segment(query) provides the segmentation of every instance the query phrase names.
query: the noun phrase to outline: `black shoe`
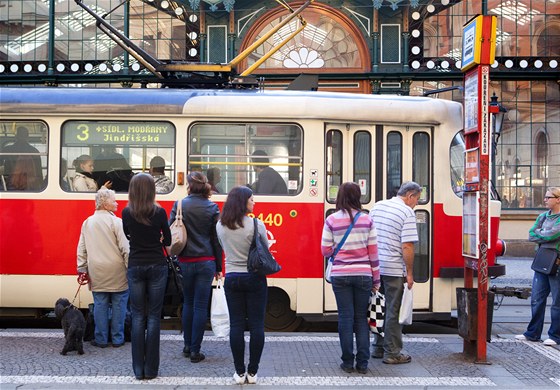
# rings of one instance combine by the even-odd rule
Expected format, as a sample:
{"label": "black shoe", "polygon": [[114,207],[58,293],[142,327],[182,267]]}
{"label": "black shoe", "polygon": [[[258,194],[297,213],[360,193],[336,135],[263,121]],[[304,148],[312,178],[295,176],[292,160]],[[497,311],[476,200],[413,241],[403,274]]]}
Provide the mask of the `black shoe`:
{"label": "black shoe", "polygon": [[374,350],[372,353],[371,357],[377,359],[382,359],[384,355],[384,354],[383,350]]}
{"label": "black shoe", "polygon": [[190,360],[192,363],[196,363],[200,362],[205,359],[205,355],[199,352],[198,353],[192,352],[190,355]]}
{"label": "black shoe", "polygon": [[340,367],[343,371],[347,373],[351,373],[354,372],[354,368],[353,367],[349,367],[345,366],[342,362],[340,365]]}
{"label": "black shoe", "polygon": [[187,358],[190,358],[190,348],[188,347],[184,347],[183,351],[183,355]]}
{"label": "black shoe", "polygon": [[92,346],[100,348],[107,348],[108,346],[108,344],[99,344],[93,340],[90,342]]}
{"label": "black shoe", "polygon": [[367,374],[368,370],[367,367],[356,367],[356,372],[358,372],[360,374]]}
{"label": "black shoe", "polygon": [[115,348],[118,348],[124,346],[125,343],[123,342],[124,343],[117,344],[113,344],[111,345]]}

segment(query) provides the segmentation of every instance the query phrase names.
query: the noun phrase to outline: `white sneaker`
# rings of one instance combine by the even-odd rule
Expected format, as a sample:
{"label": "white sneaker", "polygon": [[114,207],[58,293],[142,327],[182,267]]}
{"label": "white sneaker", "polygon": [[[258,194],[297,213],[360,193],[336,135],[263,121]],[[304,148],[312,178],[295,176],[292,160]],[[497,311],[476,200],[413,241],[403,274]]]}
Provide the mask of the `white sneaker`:
{"label": "white sneaker", "polygon": [[554,346],[558,345],[555,341],[549,338],[545,340],[544,340],[543,344],[547,346]]}
{"label": "white sneaker", "polygon": [[236,371],[233,376],[233,378],[236,384],[242,385],[245,384],[247,375],[246,373],[241,374],[243,375],[238,375]]}
{"label": "white sneaker", "polygon": [[523,341],[527,341],[528,339],[522,334],[518,335],[515,335],[515,339],[518,340]]}
{"label": "white sneaker", "polygon": [[254,374],[248,374],[247,376],[247,380],[248,384],[256,384],[257,382],[257,375],[256,373]]}

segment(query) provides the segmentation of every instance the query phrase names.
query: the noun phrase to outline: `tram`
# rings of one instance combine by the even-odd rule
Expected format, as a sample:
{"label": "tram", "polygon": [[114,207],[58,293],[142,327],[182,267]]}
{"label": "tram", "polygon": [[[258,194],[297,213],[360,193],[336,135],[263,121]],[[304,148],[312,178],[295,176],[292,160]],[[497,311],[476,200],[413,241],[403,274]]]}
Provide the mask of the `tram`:
{"label": "tram", "polygon": [[[0,187],[0,313],[33,312],[50,309],[58,297],[73,297],[77,290],[76,273],[76,249],[82,222],[94,211],[94,193],[74,191],[72,182],[77,170],[71,163],[81,155],[97,156],[108,148],[124,157],[133,172],[147,171],[152,158],[159,155],[165,162],[165,174],[175,183],[171,192],[158,194],[156,199],[169,213],[174,201],[185,196],[187,190],[185,176],[191,170],[219,169],[221,179],[211,199],[222,206],[230,189],[237,185],[251,184],[256,180],[255,165],[269,165],[283,177],[287,190],[283,193],[256,193],[254,214],[266,224],[271,251],[283,268],[268,279],[269,291],[266,325],[270,330],[294,330],[303,318],[323,320],[336,313],[336,302],[330,285],[323,280],[326,262],[319,251],[324,218],[334,210],[338,186],[347,180],[359,183],[364,209],[369,211],[377,201],[394,196],[402,181],[413,180],[424,189],[415,211],[420,241],[415,245],[414,280],[414,320],[447,320],[455,306],[455,287],[463,287],[463,264],[462,193],[464,178],[465,146],[462,133],[462,107],[459,103],[425,97],[409,97],[389,95],[366,95],[311,91],[124,89],[45,88],[0,88]],[[9,158],[38,157],[40,161],[41,178],[32,185],[15,188],[7,168]],[[489,276],[505,275],[505,268],[495,261],[501,249],[498,237],[501,203],[492,198],[489,209],[491,224],[488,257]],[[36,151],[15,154],[7,147],[15,142],[20,128],[27,129],[29,143]],[[93,299],[87,288],[81,288],[75,303],[84,310]],[[127,203],[127,192],[117,192],[120,213]],[[255,158],[254,151],[260,151],[261,160]]]}

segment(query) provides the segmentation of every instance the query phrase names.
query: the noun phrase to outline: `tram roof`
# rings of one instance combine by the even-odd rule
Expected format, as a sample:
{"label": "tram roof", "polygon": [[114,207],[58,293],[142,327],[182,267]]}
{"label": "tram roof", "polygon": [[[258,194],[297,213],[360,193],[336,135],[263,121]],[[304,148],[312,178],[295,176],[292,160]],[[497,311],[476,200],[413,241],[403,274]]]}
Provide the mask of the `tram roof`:
{"label": "tram roof", "polygon": [[171,114],[204,117],[236,117],[298,119],[306,118],[348,121],[411,122],[411,116],[416,123],[435,124],[457,120],[462,121],[461,104],[447,100],[424,97],[416,97],[393,95],[374,95],[311,91],[258,90],[148,89],[61,88],[36,87],[32,88],[0,88],[0,113],[20,113],[71,114],[84,113],[145,114]]}

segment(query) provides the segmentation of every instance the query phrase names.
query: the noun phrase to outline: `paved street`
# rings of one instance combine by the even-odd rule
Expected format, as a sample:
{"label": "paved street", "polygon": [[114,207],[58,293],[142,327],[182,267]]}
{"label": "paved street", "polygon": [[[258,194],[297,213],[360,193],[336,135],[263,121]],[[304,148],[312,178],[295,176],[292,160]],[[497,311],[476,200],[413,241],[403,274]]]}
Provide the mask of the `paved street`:
{"label": "paved street", "polygon": [[[340,387],[370,388],[439,389],[446,388],[493,389],[558,389],[560,385],[560,347],[548,347],[540,343],[515,341],[512,336],[523,331],[530,316],[529,301],[505,297],[503,303],[495,312],[491,343],[487,344],[488,364],[477,364],[463,354],[463,339],[454,334],[407,334],[404,341],[405,352],[412,356],[412,363],[402,365],[387,365],[376,359],[371,359],[367,374],[347,374],[340,369],[340,350],[337,333],[268,333],[260,369],[258,385],[270,388],[305,388],[324,389]],[[114,389],[132,388],[217,389],[233,385],[233,366],[228,340],[214,337],[211,332],[207,332],[203,344],[203,351],[207,357],[202,363],[194,364],[182,356],[182,337],[178,330],[162,331],[160,377],[150,381],[139,381],[134,378],[131,367],[130,344],[126,343],[124,347],[100,349],[86,343],[84,355],[80,356],[73,352],[66,357],[59,354],[64,342],[62,330],[1,329],[0,334],[0,386],[1,390],[30,389]],[[490,284],[514,286],[530,286],[530,259],[502,260],[508,266],[508,277]],[[548,328],[548,314],[544,337]]]}

